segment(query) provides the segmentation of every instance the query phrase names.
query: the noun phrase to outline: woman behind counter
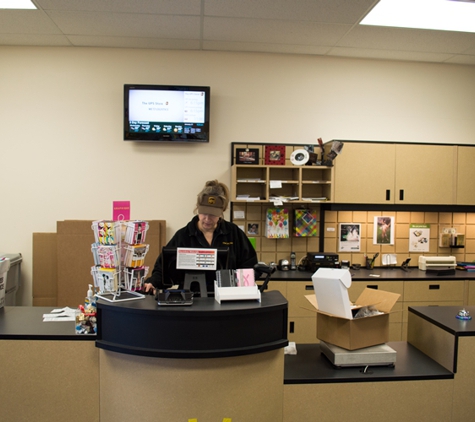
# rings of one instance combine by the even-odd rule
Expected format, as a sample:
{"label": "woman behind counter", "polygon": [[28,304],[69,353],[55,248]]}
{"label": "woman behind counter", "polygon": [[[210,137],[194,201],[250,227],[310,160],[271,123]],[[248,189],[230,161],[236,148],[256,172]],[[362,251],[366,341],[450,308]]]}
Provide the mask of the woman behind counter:
{"label": "woman behind counter", "polygon": [[[247,268],[253,268],[257,261],[257,256],[254,248],[244,232],[236,224],[224,220],[224,215],[229,203],[229,190],[226,185],[216,180],[207,181],[202,191],[197,196],[197,202],[194,212],[196,214],[186,226],[178,230],[169,242],[166,247],[215,248],[225,247],[229,249],[229,258],[228,263],[230,269]],[[145,282],[144,290],[148,293],[152,289],[163,289],[169,286],[163,286],[161,254],[156,261],[152,274]],[[214,271],[207,278],[207,291],[214,291]]]}

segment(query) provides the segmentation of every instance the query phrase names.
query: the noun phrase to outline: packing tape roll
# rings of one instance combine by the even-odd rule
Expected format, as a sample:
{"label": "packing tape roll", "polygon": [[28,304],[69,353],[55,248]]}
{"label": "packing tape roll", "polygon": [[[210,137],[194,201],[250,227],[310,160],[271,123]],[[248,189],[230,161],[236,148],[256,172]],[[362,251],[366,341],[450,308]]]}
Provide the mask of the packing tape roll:
{"label": "packing tape roll", "polygon": [[290,157],[290,161],[295,165],[305,165],[309,160],[309,154],[307,150],[303,149],[298,149],[293,152]]}

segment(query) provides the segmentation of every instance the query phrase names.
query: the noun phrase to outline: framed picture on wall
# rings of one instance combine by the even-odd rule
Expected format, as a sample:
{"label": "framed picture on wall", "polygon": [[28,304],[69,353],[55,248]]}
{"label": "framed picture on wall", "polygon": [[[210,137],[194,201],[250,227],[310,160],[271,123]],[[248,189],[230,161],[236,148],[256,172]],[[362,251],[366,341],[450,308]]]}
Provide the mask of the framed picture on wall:
{"label": "framed picture on wall", "polygon": [[360,237],[361,229],[361,223],[340,223],[339,228],[339,252],[361,252],[361,241]]}
{"label": "framed picture on wall", "polygon": [[247,164],[254,165],[259,164],[259,149],[242,148],[238,148],[237,150],[236,148],[236,164]]}
{"label": "framed picture on wall", "polygon": [[285,165],[286,153],[285,149],[285,145],[265,145],[265,165]]}
{"label": "framed picture on wall", "polygon": [[394,216],[375,216],[374,219],[373,244],[390,245],[394,245],[395,229],[394,220]]}

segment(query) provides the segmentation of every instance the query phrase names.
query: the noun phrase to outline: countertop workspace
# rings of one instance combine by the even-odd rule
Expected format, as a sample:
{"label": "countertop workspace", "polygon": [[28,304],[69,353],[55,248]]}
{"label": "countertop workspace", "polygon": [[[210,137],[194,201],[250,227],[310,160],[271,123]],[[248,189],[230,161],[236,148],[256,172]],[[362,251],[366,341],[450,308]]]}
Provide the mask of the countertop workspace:
{"label": "countertop workspace", "polygon": [[[471,272],[459,270],[455,270],[455,274],[445,275],[438,275],[426,273],[417,267],[409,267],[407,271],[399,267],[388,268],[386,267],[376,267],[370,270],[364,268],[358,269],[350,269],[352,277],[352,281],[359,281],[378,280],[383,281],[409,280],[414,281],[441,280],[458,280],[475,279],[475,272]],[[305,281],[310,280],[314,272],[302,271],[282,271],[278,270],[271,276],[270,284],[274,281]]]}

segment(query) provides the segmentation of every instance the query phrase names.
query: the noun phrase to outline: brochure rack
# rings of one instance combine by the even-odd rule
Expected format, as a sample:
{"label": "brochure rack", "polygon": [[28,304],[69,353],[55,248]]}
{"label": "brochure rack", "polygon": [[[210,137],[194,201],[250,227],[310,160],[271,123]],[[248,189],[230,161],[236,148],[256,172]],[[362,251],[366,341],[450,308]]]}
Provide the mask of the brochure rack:
{"label": "brochure rack", "polygon": [[91,268],[91,272],[98,297],[111,302],[135,300],[145,298],[143,294],[139,293],[142,289],[146,277],[148,273],[148,267],[144,266],[145,257],[149,249],[149,245],[144,243],[149,226],[147,222],[139,220],[129,221],[113,221],[99,220],[92,223],[95,238],[95,242],[91,247],[95,265]]}

